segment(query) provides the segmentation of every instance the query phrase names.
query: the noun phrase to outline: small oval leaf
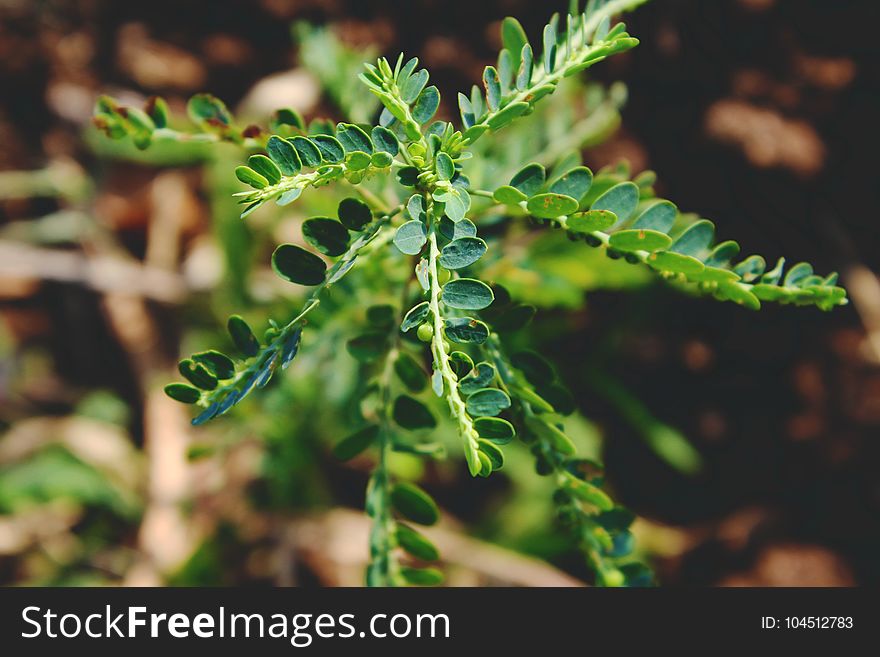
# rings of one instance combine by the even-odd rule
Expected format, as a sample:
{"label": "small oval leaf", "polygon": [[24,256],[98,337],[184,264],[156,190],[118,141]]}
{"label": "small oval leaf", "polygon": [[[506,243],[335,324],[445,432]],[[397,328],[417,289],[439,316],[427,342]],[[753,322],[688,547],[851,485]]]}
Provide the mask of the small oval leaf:
{"label": "small oval leaf", "polygon": [[292,244],[282,244],[277,247],[272,256],[272,266],[275,272],[282,278],[287,281],[303,285],[318,285],[324,281],[326,272],[326,264],[322,259],[299,246]]}
{"label": "small oval leaf", "polygon": [[424,225],[421,221],[415,220],[411,220],[401,225],[398,229],[393,239],[395,246],[403,253],[407,255],[416,255],[420,253],[427,241],[427,238]]}
{"label": "small oval leaf", "polygon": [[576,212],[578,208],[578,201],[571,197],[561,194],[551,192],[534,195],[527,201],[527,209],[534,216],[540,218],[555,218]]}
{"label": "small oval leaf", "polygon": [[493,417],[483,417],[474,420],[474,427],[480,437],[498,444],[507,444],[515,437],[515,430],[512,424],[504,419]]}
{"label": "small oval leaf", "polygon": [[488,307],[494,299],[494,294],[489,286],[482,282],[475,279],[463,278],[449,281],[443,288],[441,300],[447,307],[466,310],[478,310]]}
{"label": "small oval leaf", "polygon": [[468,317],[446,319],[444,323],[444,332],[446,336],[450,341],[461,344],[481,344],[485,343],[489,336],[489,330],[486,324],[476,319]]}
{"label": "small oval leaf", "polygon": [[[487,252],[487,246],[484,240],[476,237],[465,237],[453,240],[442,249],[439,259],[440,265],[447,269],[454,270],[463,268],[469,266],[481,258]],[[456,227],[463,223],[463,221],[455,224]]]}
{"label": "small oval leaf", "polygon": [[467,412],[474,417],[484,417],[496,416],[502,411],[510,407],[511,403],[510,399],[507,394],[498,389],[492,388],[484,388],[475,392],[468,397],[466,401]]}
{"label": "small oval leaf", "polygon": [[395,400],[392,412],[393,418],[398,425],[406,429],[414,430],[426,428],[432,428],[436,426],[436,419],[427,407],[419,401],[407,395],[399,395]]}
{"label": "small oval leaf", "polygon": [[370,425],[351,435],[342,440],[333,447],[333,456],[339,460],[344,461],[350,460],[367,449],[375,442],[379,432],[379,427],[376,425]]}
{"label": "small oval leaf", "polygon": [[333,257],[341,256],[347,251],[349,242],[349,232],[340,222],[334,219],[318,217],[309,219],[302,226],[303,235],[308,243],[318,250],[326,255]]}
{"label": "small oval leaf", "polygon": [[186,384],[180,383],[172,383],[164,386],[164,391],[167,396],[177,401],[188,404],[196,403],[201,398],[201,392],[196,388]]}
{"label": "small oval leaf", "polygon": [[391,492],[391,500],[394,507],[400,514],[412,521],[424,525],[434,525],[439,518],[439,510],[436,504],[429,494],[414,484],[402,482],[395,485]]}
{"label": "small oval leaf", "polygon": [[631,182],[627,181],[615,185],[602,194],[595,200],[591,206],[591,210],[606,210],[614,213],[620,222],[625,221],[630,217],[635,210],[638,204],[640,192],[638,186]]}
{"label": "small oval leaf", "polygon": [[609,241],[609,245],[618,250],[626,252],[641,251],[653,252],[668,249],[672,243],[672,239],[664,233],[653,230],[643,229],[632,229],[617,232],[611,235]]}
{"label": "small oval leaf", "polygon": [[298,154],[290,142],[276,135],[272,135],[267,142],[267,151],[270,157],[278,166],[283,174],[289,176],[297,174],[302,169],[302,164]]}

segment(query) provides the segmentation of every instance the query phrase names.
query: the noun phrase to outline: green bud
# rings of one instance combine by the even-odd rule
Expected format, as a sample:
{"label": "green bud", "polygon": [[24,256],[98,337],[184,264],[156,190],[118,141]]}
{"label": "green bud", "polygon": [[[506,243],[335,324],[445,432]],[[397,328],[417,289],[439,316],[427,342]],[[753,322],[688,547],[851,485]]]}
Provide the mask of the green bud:
{"label": "green bud", "polygon": [[433,338],[434,330],[431,324],[426,322],[420,325],[417,331],[417,337],[423,342],[430,342]]}

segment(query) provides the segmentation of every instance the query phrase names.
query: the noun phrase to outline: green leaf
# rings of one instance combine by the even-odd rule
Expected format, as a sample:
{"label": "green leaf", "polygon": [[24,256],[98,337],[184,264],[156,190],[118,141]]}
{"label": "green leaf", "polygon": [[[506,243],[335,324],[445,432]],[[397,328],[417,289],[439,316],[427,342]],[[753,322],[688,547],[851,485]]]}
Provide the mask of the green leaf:
{"label": "green leaf", "polygon": [[393,132],[382,126],[374,126],[371,132],[371,138],[376,150],[384,152],[392,156],[396,156],[399,152],[399,143]]}
{"label": "green leaf", "polygon": [[249,167],[264,177],[272,185],[277,184],[281,179],[281,171],[277,165],[267,156],[260,154],[256,154],[249,157],[248,162]]}
{"label": "green leaf", "polygon": [[369,425],[337,443],[333,449],[333,455],[337,460],[346,461],[351,459],[358,455],[375,443],[379,433],[379,427],[376,425]]}
{"label": "green leaf", "polygon": [[466,190],[453,186],[445,191],[435,191],[433,195],[434,199],[444,203],[444,212],[452,221],[457,222],[461,221],[464,217],[470,205],[470,198]]}
{"label": "green leaf", "polygon": [[799,285],[804,279],[813,274],[813,267],[808,263],[802,262],[796,264],[790,268],[783,281],[783,285],[787,287],[794,287]]}
{"label": "green leaf", "polygon": [[360,151],[369,154],[373,154],[373,146],[369,137],[363,129],[356,125],[344,123],[337,124],[337,132],[336,136],[338,140],[342,145],[346,153]]}
{"label": "green leaf", "polygon": [[545,72],[549,75],[554,71],[556,63],[557,39],[557,31],[556,27],[558,20],[558,14],[555,13],[550,23],[546,25],[543,31],[543,44],[544,48],[543,55],[544,66]]}
{"label": "green leaf", "polygon": [[638,204],[640,192],[638,186],[631,182],[627,181],[615,185],[599,196],[591,205],[591,210],[606,210],[614,213],[617,217],[618,221],[622,222],[627,220],[635,210]]}
{"label": "green leaf", "polygon": [[386,352],[388,345],[388,333],[384,332],[372,332],[363,334],[350,339],[346,344],[347,349],[352,356],[357,360],[361,362],[370,362],[375,360]]}
{"label": "green leaf", "polygon": [[401,323],[401,329],[403,332],[407,332],[423,323],[429,314],[430,309],[429,302],[425,301],[418,304],[409,310],[404,317]]}
{"label": "green leaf", "polygon": [[581,166],[570,170],[554,182],[550,187],[550,191],[555,193],[564,195],[575,199],[579,201],[587,194],[592,184],[593,175],[589,168]]}
{"label": "green leaf", "polygon": [[[463,237],[452,241],[443,248],[440,254],[439,261],[440,265],[447,269],[454,270],[470,266],[485,254],[487,250],[487,246],[484,240],[476,237]],[[464,222],[459,222],[457,226]]]}
{"label": "green leaf", "polygon": [[167,102],[164,98],[155,95],[149,97],[145,104],[145,111],[149,116],[153,122],[156,128],[163,128],[167,127],[169,110]]}
{"label": "green leaf", "polygon": [[319,150],[324,161],[330,163],[338,163],[343,161],[345,155],[345,151],[341,143],[334,137],[330,135],[314,135],[311,139]]}
{"label": "green leaf", "polygon": [[272,266],[274,270],[282,279],[303,285],[317,285],[325,281],[326,265],[322,259],[299,246],[292,244],[281,244],[275,250],[272,256]]}
{"label": "green leaf", "polygon": [[516,102],[506,106],[488,118],[487,124],[490,129],[496,131],[502,128],[520,116],[526,113],[531,107],[528,102]]}
{"label": "green leaf", "polygon": [[451,241],[463,238],[475,237],[477,232],[476,227],[469,219],[464,218],[457,222],[454,222],[446,216],[442,216],[439,224],[440,234],[445,238]]}
{"label": "green leaf", "polygon": [[405,166],[398,169],[397,176],[398,182],[405,187],[414,187],[418,181],[419,170],[413,166]]}
{"label": "green leaf", "polygon": [[517,205],[528,198],[523,192],[509,185],[505,185],[496,189],[493,194],[493,199],[498,202],[509,205]]}
{"label": "green leaf", "polygon": [[391,492],[391,499],[393,507],[403,516],[414,522],[424,525],[434,525],[439,518],[439,510],[436,504],[429,494],[414,484],[402,482],[395,485]]}
{"label": "green leaf", "polygon": [[763,284],[776,285],[779,281],[783,273],[785,262],[785,258],[780,258],[774,268],[770,271],[763,274],[760,280]]}
{"label": "green leaf", "polygon": [[521,51],[521,63],[516,81],[516,88],[521,91],[526,89],[530,85],[534,66],[532,47],[526,42]]}
{"label": "green leaf", "polygon": [[762,256],[756,255],[752,255],[747,258],[734,267],[733,271],[739,275],[746,282],[751,282],[764,273],[766,266],[766,261]]}
{"label": "green leaf", "polygon": [[429,121],[434,115],[439,107],[440,99],[440,93],[436,86],[433,85],[424,89],[419,96],[414,105],[411,113],[414,120],[423,125]]}
{"label": "green leaf", "polygon": [[[276,204],[280,206],[285,206],[291,203],[301,196],[302,192],[302,188],[297,187],[289,190],[285,192],[276,199]],[[242,217],[244,217],[246,213],[242,213]]]}
{"label": "green leaf", "polygon": [[754,293],[736,281],[723,281],[719,283],[719,292],[724,298],[744,306],[752,310],[759,310],[761,306],[759,299]]}
{"label": "green leaf", "polygon": [[259,343],[250,327],[240,315],[233,315],[228,319],[227,328],[235,345],[241,353],[247,357],[253,357],[259,352]]}
{"label": "green leaf", "polygon": [[486,93],[487,104],[491,112],[497,111],[501,100],[502,92],[497,70],[492,66],[485,67],[482,80]]}
{"label": "green leaf", "polygon": [[240,181],[257,189],[263,189],[269,185],[269,181],[263,176],[247,166],[242,165],[236,167],[234,171],[235,175]]}
{"label": "green leaf", "polygon": [[490,385],[496,375],[495,367],[490,362],[480,362],[465,376],[459,380],[458,385],[461,392],[466,395],[471,394]]}
{"label": "green leaf", "polygon": [[203,365],[220,380],[227,380],[232,378],[235,374],[235,366],[232,360],[225,355],[215,350],[209,350],[203,352],[197,353],[192,356],[192,360]]}
{"label": "green leaf", "polygon": [[297,152],[303,165],[311,168],[315,168],[321,165],[322,161],[321,153],[316,144],[309,139],[301,136],[295,136],[290,141]]}
{"label": "green leaf", "polygon": [[566,222],[566,226],[569,230],[580,233],[589,233],[597,231],[604,231],[617,223],[618,219],[616,215],[612,212],[607,210],[591,210],[587,212],[575,214],[569,217]]}
{"label": "green leaf", "polygon": [[401,91],[401,97],[405,103],[410,104],[417,99],[427,83],[429,79],[429,72],[425,69],[421,69],[409,77],[402,86]]}
{"label": "green leaf", "polygon": [[675,205],[669,201],[662,200],[652,204],[643,211],[637,218],[633,224],[633,229],[645,229],[657,231],[663,233],[668,233],[672,227],[678,214],[678,211]]}
{"label": "green leaf", "polygon": [[470,317],[464,317],[460,318],[450,318],[445,320],[444,325],[444,332],[446,336],[450,341],[461,344],[481,344],[485,343],[489,336],[489,330],[485,323]]}
{"label": "green leaf", "polygon": [[[484,478],[490,475],[492,471],[492,462],[486,453],[478,449],[476,453],[477,458],[477,462],[479,465],[479,469],[476,473],[472,472],[472,476],[478,474]],[[469,467],[470,469],[470,462]]]}
{"label": "green leaf", "polygon": [[202,93],[194,96],[187,102],[187,113],[195,123],[203,127],[223,132],[231,126],[232,122],[231,115],[223,102],[211,95]]}
{"label": "green leaf", "polygon": [[436,169],[440,180],[450,180],[453,176],[455,172],[454,164],[452,159],[446,152],[439,152],[436,158]]}
{"label": "green leaf", "polygon": [[541,218],[555,218],[576,212],[578,208],[578,201],[571,197],[564,195],[550,192],[552,193],[544,193],[533,196],[527,201],[527,209],[533,216]]}
{"label": "green leaf", "polygon": [[738,243],[732,240],[728,240],[714,246],[705,261],[706,267],[713,267],[726,268],[730,265],[732,260],[739,254],[740,248]]}
{"label": "green leaf", "polygon": [[481,281],[467,278],[462,278],[449,281],[443,286],[441,300],[447,307],[465,310],[478,310],[488,307],[494,299],[494,295],[490,287]]}
{"label": "green leaf", "polygon": [[491,465],[491,470],[494,471],[500,470],[504,464],[504,456],[502,450],[494,444],[486,440],[479,440],[478,442],[479,450],[488,457]]}
{"label": "green leaf", "polygon": [[396,374],[410,391],[417,393],[423,391],[426,385],[427,375],[423,369],[413,357],[406,353],[401,353],[394,363],[394,369]]}
{"label": "green leaf", "polygon": [[341,223],[348,229],[355,232],[361,231],[372,221],[372,214],[369,207],[364,203],[358,199],[349,197],[341,200],[338,206],[337,214]]}
{"label": "green leaf", "polygon": [[558,427],[546,421],[541,417],[530,416],[526,418],[526,424],[531,431],[541,438],[549,442],[554,449],[563,455],[568,456],[572,456],[577,452],[574,444],[568,436]]}
{"label": "green leaf", "polygon": [[502,411],[510,407],[511,403],[510,399],[507,394],[498,389],[492,388],[485,388],[474,392],[466,399],[466,408],[468,413],[473,417],[496,416]]}
{"label": "green leaf", "polygon": [[435,586],[441,584],[444,580],[442,572],[436,568],[431,567],[425,568],[402,567],[400,570],[401,575],[406,582],[413,585],[424,586]]}
{"label": "green leaf", "polygon": [[164,391],[167,396],[177,401],[188,404],[196,403],[201,398],[201,393],[197,388],[181,383],[170,383],[164,387]]}
{"label": "green leaf", "polygon": [[424,197],[418,194],[414,194],[408,199],[406,207],[406,214],[412,219],[424,221],[426,217],[424,205]]}
{"label": "green leaf", "polygon": [[517,19],[509,16],[503,19],[501,26],[502,46],[510,52],[512,60],[511,64],[514,71],[519,70],[522,61],[521,56],[522,47],[529,43],[524,29]]}
{"label": "green leaf", "polygon": [[420,253],[427,241],[427,237],[424,225],[421,221],[415,220],[411,220],[401,225],[398,229],[393,239],[395,246],[403,253],[407,255],[416,255]]}
{"label": "green leaf", "polygon": [[672,243],[672,239],[664,233],[652,230],[642,229],[632,229],[617,232],[611,235],[609,241],[609,245],[618,250],[627,252],[638,251],[642,251],[653,252],[668,249]]}
{"label": "green leaf", "polygon": [[302,165],[300,158],[290,142],[275,135],[272,135],[267,142],[267,151],[271,159],[276,163],[283,174],[287,176],[291,176],[300,172]]}
{"label": "green leaf", "polygon": [[650,254],[646,262],[655,269],[668,272],[679,273],[689,276],[701,273],[705,268],[705,265],[699,260],[690,256],[667,251]]}
{"label": "green leaf", "polygon": [[538,192],[545,182],[546,173],[543,166],[535,162],[524,167],[513,176],[510,182],[510,185],[521,192],[528,197],[532,196]]}
{"label": "green leaf", "polygon": [[694,257],[702,260],[709,250],[711,244],[714,239],[715,228],[711,221],[705,220],[700,220],[688,227],[674,242],[670,248],[671,252],[677,253]]}
{"label": "green leaf", "polygon": [[349,242],[349,232],[340,222],[334,219],[318,217],[309,219],[303,223],[302,232],[307,242],[324,254],[332,257],[341,256],[347,251]]}
{"label": "green leaf", "polygon": [[564,485],[569,492],[579,499],[590,504],[603,511],[608,511],[614,508],[613,502],[606,493],[596,486],[586,481],[572,477],[567,479]]}
{"label": "green leaf", "polygon": [[[348,154],[346,158],[347,167],[352,171],[361,171],[367,169],[373,161],[370,155],[361,151],[355,151]],[[381,153],[379,159],[381,160],[383,156],[388,157],[386,153]]]}
{"label": "green leaf", "polygon": [[449,356],[450,365],[458,378],[460,378],[464,376],[473,369],[474,365],[473,361],[467,353],[460,351],[453,351]]}
{"label": "green leaf", "polygon": [[493,417],[485,417],[474,420],[474,427],[481,438],[503,445],[509,443],[515,435],[515,430],[512,424],[504,419]]}
{"label": "green leaf", "polygon": [[283,108],[275,111],[272,121],[272,124],[276,126],[290,126],[301,131],[305,131],[306,127],[305,122],[299,111],[291,108]]}
{"label": "green leaf", "polygon": [[407,395],[399,395],[395,400],[392,413],[395,422],[403,428],[413,430],[425,428],[432,428],[436,426],[436,419],[427,407],[419,401]]}
{"label": "green leaf", "polygon": [[413,556],[423,561],[436,561],[439,557],[439,552],[432,542],[422,534],[407,525],[401,523],[397,523],[396,530],[396,535],[397,541],[401,548]]}
{"label": "green leaf", "polygon": [[218,378],[206,367],[202,363],[197,363],[190,359],[185,359],[180,362],[178,367],[180,374],[198,388],[205,390],[212,390],[216,388],[218,383]]}
{"label": "green leaf", "polygon": [[473,107],[467,96],[460,92],[459,92],[458,97],[461,119],[462,117],[462,122],[465,128],[469,128],[474,125],[477,118],[474,113]]}

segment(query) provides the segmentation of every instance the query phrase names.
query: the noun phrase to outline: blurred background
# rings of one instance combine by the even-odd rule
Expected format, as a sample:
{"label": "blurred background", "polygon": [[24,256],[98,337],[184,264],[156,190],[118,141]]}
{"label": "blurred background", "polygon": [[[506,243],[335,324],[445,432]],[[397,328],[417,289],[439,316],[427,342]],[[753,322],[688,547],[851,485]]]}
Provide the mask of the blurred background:
{"label": "blurred background", "polygon": [[[132,102],[160,93],[180,115],[190,94],[207,90],[243,116],[258,122],[283,105],[313,116],[373,120],[377,105],[353,78],[361,63],[380,53],[418,55],[443,93],[442,116],[455,117],[454,91],[470,88],[497,53],[499,20],[509,14],[520,18],[533,40],[553,9],[564,11],[567,2],[282,0],[124,3],[107,0],[0,1],[0,584],[358,585],[362,580],[367,524],[360,511],[370,462],[335,463],[328,449],[347,430],[340,406],[358,373],[343,349],[306,350],[285,378],[210,427],[190,428],[189,411],[162,395],[180,354],[221,344],[224,317],[234,311],[265,319],[267,309],[294,308],[297,300],[279,301],[267,265],[271,246],[291,234],[303,217],[335,207],[335,197],[298,201],[283,218],[239,220],[232,169],[243,157],[237,149],[159,148],[143,151],[104,138],[89,125],[94,98],[104,92]],[[640,516],[634,532],[661,585],[877,585],[880,578],[880,282],[877,169],[880,68],[876,64],[877,4],[868,0],[656,0],[625,20],[642,45],[591,70],[600,84],[623,80],[608,141],[585,145],[584,161],[594,170],[626,158],[634,171],[656,169],[658,193],[717,222],[720,237],[738,239],[745,252],[812,262],[820,273],[838,269],[852,302],[832,312],[767,305],[759,312],[677,293],[626,267],[572,251],[564,240],[540,238],[518,266],[549,272],[547,280],[518,279],[516,272],[495,272],[518,294],[541,305],[542,320],[522,340],[554,360],[585,418],[576,427],[581,440],[601,451],[615,496]],[[584,565],[554,525],[545,482],[521,475],[531,468],[527,453],[489,480],[471,481],[461,464],[398,463],[397,468],[424,481],[446,512],[433,536],[446,560],[451,585],[564,585],[590,581]]]}

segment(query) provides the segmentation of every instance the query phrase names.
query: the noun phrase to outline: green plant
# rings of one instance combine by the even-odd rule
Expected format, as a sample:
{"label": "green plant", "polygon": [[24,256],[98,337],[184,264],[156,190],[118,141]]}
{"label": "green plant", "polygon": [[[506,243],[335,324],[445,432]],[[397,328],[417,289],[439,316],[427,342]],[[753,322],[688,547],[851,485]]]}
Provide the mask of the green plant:
{"label": "green plant", "polygon": [[[312,217],[302,224],[303,240],[324,258],[298,244],[280,244],[271,256],[272,268],[285,281],[314,288],[293,318],[279,323],[272,319],[260,338],[238,314],[230,317],[227,328],[240,355],[234,358],[210,349],[180,361],[180,373],[189,382],[168,384],[167,395],[201,409],[192,422],[199,425],[224,414],[291,364],[304,342],[334,339],[307,330],[307,320],[328,325],[317,309],[340,287],[345,298],[337,306],[371,299],[356,335],[351,335],[351,313],[345,314],[349,353],[362,364],[365,379],[357,398],[362,427],[334,446],[338,459],[351,459],[370,449],[376,454],[365,505],[373,521],[366,581],[369,585],[436,584],[443,579],[438,568],[403,565],[398,547],[422,563],[437,560],[438,552],[428,539],[403,521],[430,526],[439,518],[438,506],[422,488],[395,475],[388,461],[397,452],[438,459],[446,453],[443,443],[421,440],[439,425],[433,405],[444,405],[455,426],[470,475],[486,477],[504,465],[504,447],[516,438],[530,447],[539,474],[554,478],[557,513],[603,585],[641,585],[651,582],[650,571],[633,558],[632,513],[615,504],[602,487],[602,465],[579,456],[562,420],[576,407],[550,364],[532,350],[511,353],[506,336],[525,327],[537,310],[485,275],[507,258],[499,228],[525,217],[538,225],[563,230],[570,239],[601,250],[610,258],[646,267],[679,288],[758,309],[763,301],[817,306],[825,311],[846,302],[845,290],[835,285],[837,275],[817,276],[806,262],[784,271],[784,259],[768,270],[764,258],[754,255],[734,263],[740,248],[733,240],[716,243],[713,223],[680,213],[674,204],[655,196],[651,171],[630,178],[627,165],[592,172],[570,151],[614,127],[619,92],[600,93],[594,117],[588,117],[581,132],[551,136],[534,157],[510,161],[490,150],[506,128],[526,118],[563,80],[637,44],[620,23],[611,25],[611,16],[641,4],[644,0],[589,1],[583,13],[575,1],[566,17],[554,16],[544,29],[541,49],[533,49],[518,21],[505,18],[497,66],[486,66],[481,87],[459,95],[460,125],[435,119],[441,96],[416,58],[367,64],[359,78],[383,105],[377,126],[319,120],[308,123],[294,110],[278,111],[267,129],[238,126],[222,101],[202,93],[187,106],[196,131],[172,129],[164,101],[152,98],[143,109],[124,107],[109,98],[99,99],[94,122],[112,138],[131,137],[140,149],[158,141],[236,142],[254,153],[234,173],[250,190],[237,193],[245,218],[271,201],[284,208],[309,189],[339,183],[358,194],[339,201],[335,217]],[[608,394],[634,413],[650,441],[663,441],[672,434],[616,387]],[[344,286],[349,273],[370,260],[379,263],[371,278]],[[675,451],[683,469],[696,467],[687,446]],[[478,235],[478,225],[492,228],[492,242]]]}

